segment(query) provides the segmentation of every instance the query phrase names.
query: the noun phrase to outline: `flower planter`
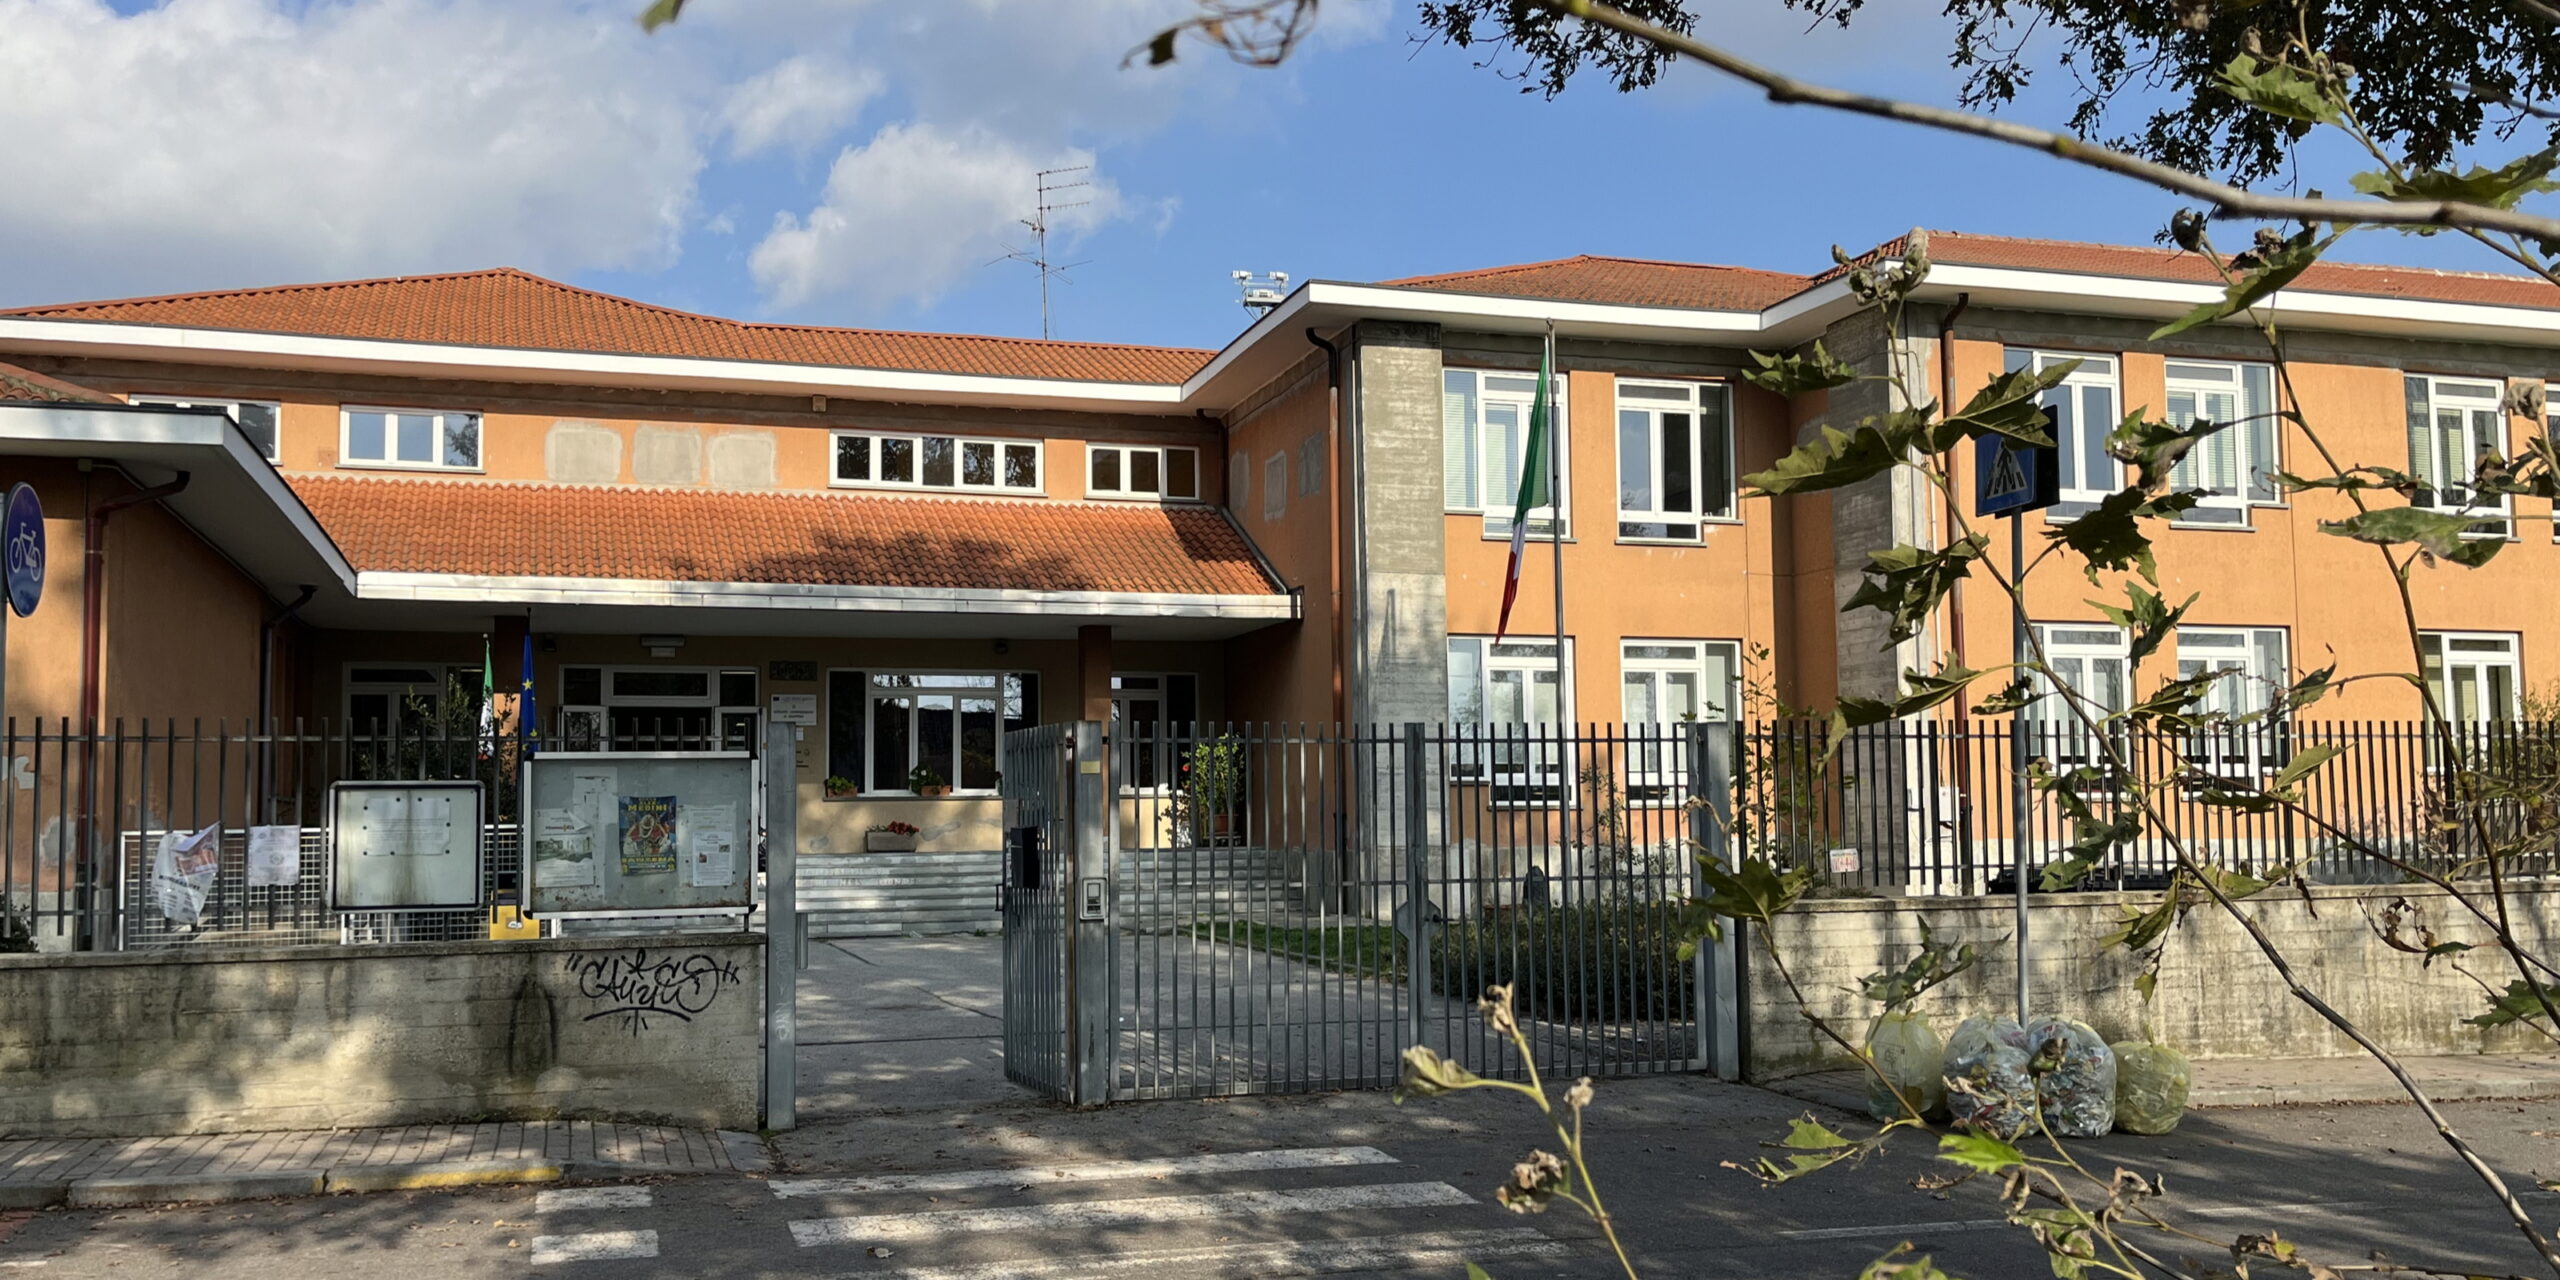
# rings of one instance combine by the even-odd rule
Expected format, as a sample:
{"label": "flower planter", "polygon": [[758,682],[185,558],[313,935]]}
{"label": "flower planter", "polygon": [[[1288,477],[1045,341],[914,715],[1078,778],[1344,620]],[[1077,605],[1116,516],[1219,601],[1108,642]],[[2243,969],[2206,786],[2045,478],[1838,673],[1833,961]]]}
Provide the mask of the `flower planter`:
{"label": "flower planter", "polygon": [[866,832],[866,851],[871,852],[913,852],[917,850],[919,838],[917,833],[874,832]]}
{"label": "flower planter", "polygon": [[929,786],[921,789],[919,794],[926,797],[941,797],[948,796],[953,788],[946,786]]}

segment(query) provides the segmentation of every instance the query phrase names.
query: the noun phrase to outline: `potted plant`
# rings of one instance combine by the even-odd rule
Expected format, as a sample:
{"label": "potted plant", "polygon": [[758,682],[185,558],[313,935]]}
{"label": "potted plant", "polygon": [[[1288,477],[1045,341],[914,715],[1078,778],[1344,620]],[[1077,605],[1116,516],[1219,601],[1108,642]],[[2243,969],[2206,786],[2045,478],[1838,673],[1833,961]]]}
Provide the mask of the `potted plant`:
{"label": "potted plant", "polygon": [[838,775],[829,775],[823,781],[824,794],[830,798],[843,798],[851,795],[857,790],[856,785],[851,779]]}
{"label": "potted plant", "polygon": [[1177,843],[1230,843],[1235,837],[1237,814],[1243,799],[1245,776],[1244,743],[1232,735],[1196,744],[1182,754],[1178,768],[1178,789],[1170,807]]}
{"label": "potted plant", "polygon": [[920,831],[918,826],[902,821],[893,820],[873,826],[866,834],[866,851],[871,852],[913,852],[917,850]]}
{"label": "potted plant", "polygon": [[911,771],[908,779],[909,789],[919,796],[944,796],[949,794],[951,789],[947,779],[929,764],[918,764]]}

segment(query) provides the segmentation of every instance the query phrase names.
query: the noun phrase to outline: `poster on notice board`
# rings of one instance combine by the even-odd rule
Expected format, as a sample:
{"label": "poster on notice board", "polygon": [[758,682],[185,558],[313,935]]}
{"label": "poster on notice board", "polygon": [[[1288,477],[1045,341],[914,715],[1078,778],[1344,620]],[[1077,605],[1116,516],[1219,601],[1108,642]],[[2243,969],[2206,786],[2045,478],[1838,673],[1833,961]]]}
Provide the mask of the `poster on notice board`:
{"label": "poster on notice board", "polygon": [[678,797],[670,796],[623,796],[619,800],[620,870],[623,876],[671,874],[677,870],[676,830]]}

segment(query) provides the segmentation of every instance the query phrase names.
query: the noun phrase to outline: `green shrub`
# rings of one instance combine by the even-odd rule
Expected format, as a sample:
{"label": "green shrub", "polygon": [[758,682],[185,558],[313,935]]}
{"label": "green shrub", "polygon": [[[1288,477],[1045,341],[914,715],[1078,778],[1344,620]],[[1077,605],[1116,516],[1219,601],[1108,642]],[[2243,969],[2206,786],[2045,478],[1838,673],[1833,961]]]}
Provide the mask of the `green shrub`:
{"label": "green shrub", "polygon": [[1516,1007],[1523,1015],[1557,1021],[1603,1021],[1676,1020],[1691,1017],[1694,996],[1693,965],[1680,959],[1676,904],[1602,900],[1565,907],[1522,907],[1501,910],[1477,921],[1451,921],[1438,926],[1431,940],[1434,989],[1452,998],[1475,999],[1492,985],[1511,984]]}

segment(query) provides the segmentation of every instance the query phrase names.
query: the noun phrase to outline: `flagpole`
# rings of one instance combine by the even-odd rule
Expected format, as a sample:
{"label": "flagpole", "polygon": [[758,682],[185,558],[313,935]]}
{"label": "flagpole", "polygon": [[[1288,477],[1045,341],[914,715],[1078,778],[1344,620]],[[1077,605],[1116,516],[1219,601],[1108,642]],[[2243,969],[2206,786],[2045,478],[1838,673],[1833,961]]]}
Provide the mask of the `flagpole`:
{"label": "flagpole", "polygon": [[1546,324],[1544,364],[1551,371],[1547,388],[1549,496],[1551,507],[1552,580],[1554,603],[1559,732],[1570,722],[1570,690],[1566,649],[1565,608],[1562,550],[1566,501],[1561,482],[1562,425],[1555,410],[1554,387],[1561,377],[1556,361],[1554,324],[1551,318]]}

